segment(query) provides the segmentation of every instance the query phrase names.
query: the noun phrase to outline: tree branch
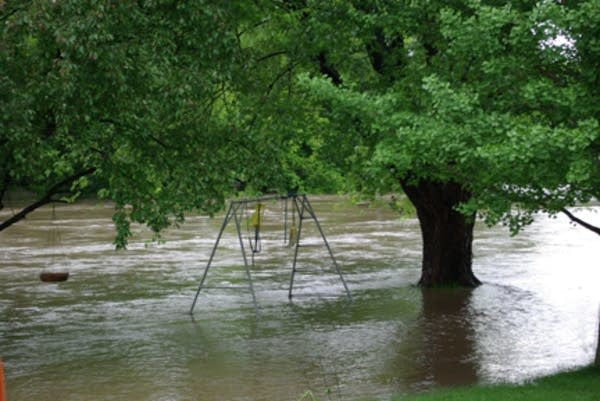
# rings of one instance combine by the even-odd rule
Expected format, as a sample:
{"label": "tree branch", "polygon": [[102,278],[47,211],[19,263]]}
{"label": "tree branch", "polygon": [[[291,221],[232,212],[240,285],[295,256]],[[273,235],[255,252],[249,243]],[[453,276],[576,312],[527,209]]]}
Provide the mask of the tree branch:
{"label": "tree branch", "polygon": [[395,69],[402,67],[403,60],[402,59],[401,52],[404,47],[404,39],[402,35],[396,34],[389,43],[386,40],[385,33],[381,27],[375,27],[372,38],[366,42],[366,49],[373,69],[382,76],[389,74]]}
{"label": "tree branch", "polygon": [[267,54],[256,59],[256,62],[261,62],[266,60],[280,55],[284,55],[288,53],[286,50],[278,50],[280,51],[275,51]]}
{"label": "tree branch", "polygon": [[[15,7],[14,9],[10,10],[5,13],[0,15],[0,21],[4,21],[8,19],[13,15],[22,10],[26,9],[27,6],[22,6],[24,7]],[[0,11],[4,11],[1,9],[0,7]]]}
{"label": "tree branch", "polygon": [[562,212],[569,217],[570,220],[597,234],[600,235],[600,227],[597,227],[580,219],[575,216],[565,208],[562,208],[561,211]]}
{"label": "tree branch", "polygon": [[332,83],[336,86],[341,86],[343,82],[342,81],[341,76],[339,72],[335,67],[331,66],[326,58],[326,53],[323,51],[318,54],[317,59],[319,65],[319,69],[321,73],[331,79]]}
{"label": "tree branch", "polygon": [[267,87],[266,94],[268,96],[274,88],[278,81],[284,77],[284,76],[295,68],[296,64],[294,63],[289,63],[287,67],[278,73],[276,76],[270,83]]}
{"label": "tree branch", "polygon": [[270,18],[266,18],[256,23],[248,28],[236,33],[236,35],[238,39],[247,32],[251,30],[259,27],[267,23],[272,19]]}
{"label": "tree branch", "polygon": [[25,218],[30,213],[40,207],[53,202],[58,202],[54,199],[52,197],[64,187],[70,185],[78,179],[92,174],[96,171],[96,168],[89,168],[89,169],[79,172],[64,179],[50,188],[42,198],[24,208],[19,212],[0,224],[0,231],[5,229]]}

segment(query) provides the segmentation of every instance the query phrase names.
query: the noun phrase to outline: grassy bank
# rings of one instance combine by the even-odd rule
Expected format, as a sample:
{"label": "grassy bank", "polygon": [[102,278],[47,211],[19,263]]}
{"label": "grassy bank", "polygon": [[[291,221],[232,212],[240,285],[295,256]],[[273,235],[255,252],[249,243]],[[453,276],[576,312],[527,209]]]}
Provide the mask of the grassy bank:
{"label": "grassy bank", "polygon": [[482,386],[435,390],[421,395],[409,395],[393,398],[393,401],[482,401],[522,401],[600,401],[600,367],[589,367],[575,371],[563,373],[538,379],[533,382],[517,386],[512,385]]}

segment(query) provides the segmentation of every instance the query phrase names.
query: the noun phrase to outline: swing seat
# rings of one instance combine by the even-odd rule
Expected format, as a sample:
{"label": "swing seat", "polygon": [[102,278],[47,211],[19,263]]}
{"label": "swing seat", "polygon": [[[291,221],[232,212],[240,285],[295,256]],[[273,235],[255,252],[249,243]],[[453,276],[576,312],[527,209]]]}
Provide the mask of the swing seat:
{"label": "swing seat", "polygon": [[67,280],[69,276],[69,272],[44,272],[40,273],[40,280],[43,282],[63,282]]}

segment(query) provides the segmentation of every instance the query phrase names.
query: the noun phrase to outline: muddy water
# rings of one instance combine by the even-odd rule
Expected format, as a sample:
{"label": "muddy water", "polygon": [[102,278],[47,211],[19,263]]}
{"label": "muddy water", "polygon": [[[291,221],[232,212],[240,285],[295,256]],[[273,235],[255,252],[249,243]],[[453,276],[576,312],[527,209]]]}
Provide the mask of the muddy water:
{"label": "muddy water", "polygon": [[[316,230],[307,222],[302,240],[308,247],[300,248],[293,302],[287,300],[292,254],[283,244],[282,205],[267,204],[261,254],[257,254],[252,272],[258,307],[256,311],[248,290],[205,290],[200,293],[193,320],[188,312],[222,220],[191,216],[184,226],[167,234],[166,244],[145,244],[146,233],[142,232],[125,253],[112,250],[111,205],[91,203],[57,207],[54,220],[50,208],[33,213],[27,221],[0,233],[0,354],[5,363],[7,392],[9,401],[96,400],[297,400],[309,390],[321,400],[385,399],[392,394],[444,385],[523,381],[533,377],[590,363],[594,356],[600,292],[600,238],[561,219],[541,219],[518,237],[510,238],[504,228],[478,227],[474,246],[476,274],[486,283],[474,291],[450,290],[422,291],[412,286],[419,277],[420,237],[416,220],[402,220],[384,207],[359,208],[336,198],[313,199],[313,204],[354,297],[349,302]],[[227,229],[207,278],[207,284],[219,286],[247,286],[234,224]],[[41,271],[69,270],[68,282],[46,285],[37,278]],[[583,217],[600,225],[599,207],[575,210]]]}

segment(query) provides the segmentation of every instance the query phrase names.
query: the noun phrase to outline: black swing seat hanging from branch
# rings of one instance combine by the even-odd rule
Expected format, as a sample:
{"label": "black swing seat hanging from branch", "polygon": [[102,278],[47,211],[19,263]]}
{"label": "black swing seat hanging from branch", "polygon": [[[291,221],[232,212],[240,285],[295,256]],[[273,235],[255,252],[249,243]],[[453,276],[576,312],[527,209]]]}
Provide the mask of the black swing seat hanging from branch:
{"label": "black swing seat hanging from branch", "polygon": [[[232,220],[235,224],[236,230],[248,284],[247,290],[251,293],[255,308],[257,305],[250,266],[254,267],[254,255],[262,251],[261,234],[264,224],[265,203],[271,201],[284,201],[284,245],[294,249],[290,281],[287,298],[292,299],[295,276],[297,272],[297,263],[304,220],[312,220],[315,224],[323,243],[327,250],[335,271],[340,279],[347,297],[351,299],[351,295],[343,275],[314,211],[306,195],[290,194],[285,195],[275,195],[249,199],[235,200],[231,201],[220,230],[212,250],[189,312],[193,313],[199,295],[202,290],[211,288],[228,289],[237,289],[241,287],[211,287],[204,284],[220,241],[226,228]],[[251,253],[251,264],[249,263],[242,234],[242,224],[246,217],[247,230],[252,234],[248,237],[249,246]],[[249,205],[254,205],[253,214],[248,218],[246,214]],[[292,214],[291,225],[287,222],[290,209]]]}

